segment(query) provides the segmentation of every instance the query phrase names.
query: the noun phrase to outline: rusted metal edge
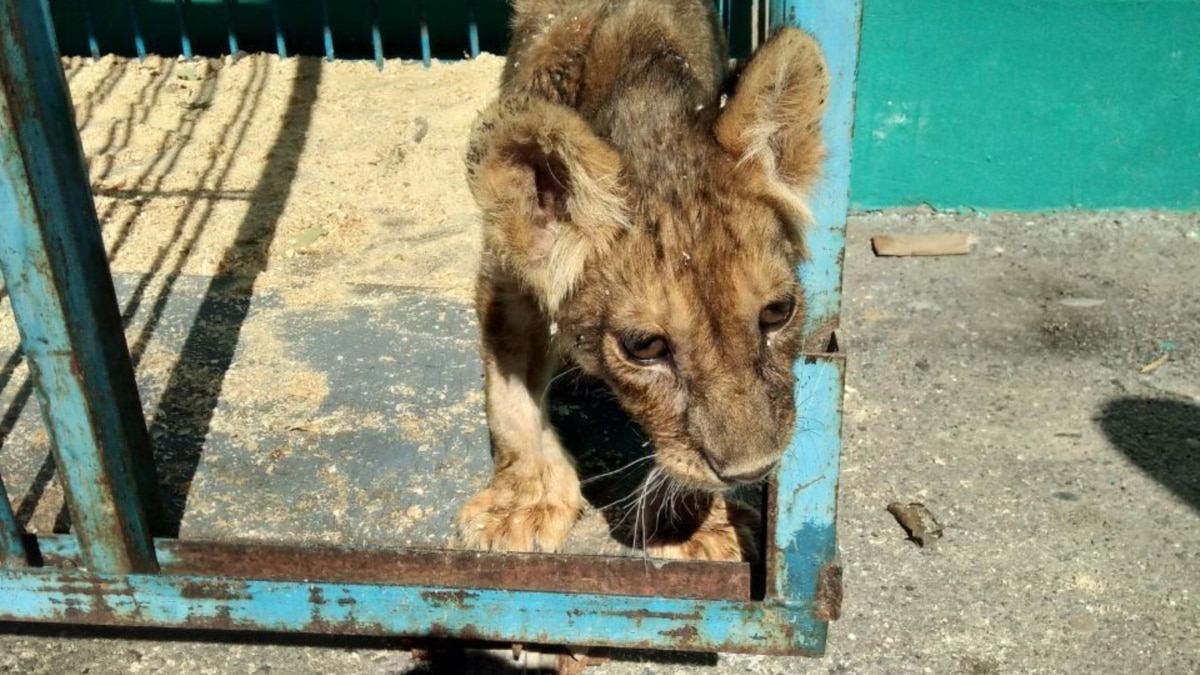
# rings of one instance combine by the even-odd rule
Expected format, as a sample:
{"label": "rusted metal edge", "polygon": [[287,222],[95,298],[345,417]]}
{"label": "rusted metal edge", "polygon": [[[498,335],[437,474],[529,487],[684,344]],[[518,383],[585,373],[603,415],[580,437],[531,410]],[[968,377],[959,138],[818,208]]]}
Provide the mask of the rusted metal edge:
{"label": "rusted metal edge", "polygon": [[155,574],[105,575],[43,568],[23,571],[0,570],[0,622],[9,621],[213,630],[230,630],[447,639],[513,644],[571,645],[712,652],[747,652],[761,654],[820,654],[825,631],[809,632],[803,617],[810,610],[776,603],[605,595],[506,591],[292,581],[246,580]]}
{"label": "rusted metal edge", "polygon": [[[163,574],[286,581],[299,580],[335,583],[358,583],[620,595],[650,597],[745,601],[750,599],[750,564],[652,560],[641,558],[548,554],[495,553],[465,550],[319,546],[272,543],[155,539],[155,549]],[[77,545],[71,536],[46,536],[35,539],[46,566],[65,568],[82,566]]]}
{"label": "rusted metal edge", "polygon": [[841,615],[841,607],[843,599],[842,568],[837,563],[831,562],[822,566],[818,575],[816,591],[813,607],[813,616],[819,621],[829,622],[838,620]]}

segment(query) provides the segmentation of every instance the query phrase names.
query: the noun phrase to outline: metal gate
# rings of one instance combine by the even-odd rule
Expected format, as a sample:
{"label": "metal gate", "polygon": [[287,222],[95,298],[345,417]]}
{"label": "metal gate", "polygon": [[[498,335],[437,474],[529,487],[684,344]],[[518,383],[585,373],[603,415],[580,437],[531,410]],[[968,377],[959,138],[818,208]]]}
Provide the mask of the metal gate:
{"label": "metal gate", "polygon": [[165,538],[151,441],[148,435],[47,7],[41,0],[0,0],[4,24],[0,44],[0,264],[71,517],[71,535],[23,533],[0,481],[0,620],[136,626],[451,638],[493,642],[793,654],[821,654],[828,622],[837,618],[841,600],[840,571],[836,558],[835,514],[844,365],[834,336],[840,309],[841,264],[848,199],[852,111],[860,10],[859,1],[770,2],[762,24],[797,23],[819,37],[831,69],[832,89],[823,128],[829,156],[813,205],[817,224],[807,236],[811,259],[800,269],[808,297],[810,349],[795,365],[803,420],[767,493],[766,552],[761,563],[649,562],[640,558],[498,553],[453,550],[264,544]]}

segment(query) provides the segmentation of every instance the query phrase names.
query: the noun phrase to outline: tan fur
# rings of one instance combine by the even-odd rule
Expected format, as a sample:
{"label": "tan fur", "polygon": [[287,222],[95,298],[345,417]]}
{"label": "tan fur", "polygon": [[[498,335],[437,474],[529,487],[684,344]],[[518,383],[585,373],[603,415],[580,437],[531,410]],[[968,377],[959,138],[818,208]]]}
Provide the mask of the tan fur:
{"label": "tan fur", "polygon": [[[804,306],[795,268],[803,253],[801,231],[809,216],[803,196],[815,180],[823,156],[819,128],[827,87],[825,68],[815,41],[794,28],[778,32],[750,59],[730,93],[725,51],[710,4],[702,0],[521,0],[515,2],[514,33],[498,100],[479,116],[467,156],[468,183],[484,214],[484,252],[477,299],[496,470],[491,483],[458,514],[459,531],[471,545],[508,550],[554,550],[562,544],[582,505],[576,473],[541,409],[546,382],[560,359],[603,381],[653,441],[659,474],[670,478],[650,517],[689,505],[690,522],[643,523],[639,544],[655,555],[726,560],[753,556],[753,513],[721,496],[725,489],[770,469],[789,439],[795,418],[791,366],[801,347]],[[669,344],[670,358],[638,363],[621,343],[635,344],[634,336],[660,337]],[[788,297],[796,309],[784,325],[763,327],[759,317],[772,315]]]}

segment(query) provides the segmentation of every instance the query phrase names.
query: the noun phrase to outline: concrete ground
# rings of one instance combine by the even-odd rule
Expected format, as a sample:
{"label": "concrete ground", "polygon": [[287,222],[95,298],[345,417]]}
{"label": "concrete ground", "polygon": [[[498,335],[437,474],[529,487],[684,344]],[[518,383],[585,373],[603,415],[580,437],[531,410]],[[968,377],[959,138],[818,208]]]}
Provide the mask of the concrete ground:
{"label": "concrete ground", "polygon": [[[839,521],[846,594],[842,618],[831,627],[827,655],[819,660],[726,655],[623,654],[589,673],[620,675],[648,673],[1200,673],[1200,246],[1200,216],[1151,213],[950,215],[917,212],[868,214],[852,219],[848,236],[842,345],[849,357]],[[0,625],[0,673],[308,673],[505,672],[489,658],[414,660],[400,642],[152,633]],[[873,233],[967,231],[978,239],[970,256],[886,259],[873,257],[868,240]],[[945,537],[924,550],[909,542],[885,507],[893,500],[924,502],[944,525]],[[1148,375],[1140,370],[1165,353],[1170,359]]]}

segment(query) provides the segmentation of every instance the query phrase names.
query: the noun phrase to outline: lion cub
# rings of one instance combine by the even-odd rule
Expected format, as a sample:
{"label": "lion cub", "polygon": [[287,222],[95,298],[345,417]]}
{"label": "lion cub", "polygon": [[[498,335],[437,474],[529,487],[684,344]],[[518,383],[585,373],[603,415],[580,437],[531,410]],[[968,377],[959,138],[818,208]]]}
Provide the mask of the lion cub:
{"label": "lion cub", "polygon": [[[813,183],[823,157],[819,125],[829,82],[816,41],[793,27],[777,31],[734,78],[726,76],[727,51],[710,3],[704,0],[517,0],[512,39],[498,98],[476,121],[466,160],[470,188],[484,215],[485,248],[476,292],[495,467],[491,484],[468,502],[456,518],[460,534],[470,545],[499,550],[554,551],[561,546],[582,508],[580,482],[541,405],[549,377],[562,360],[603,381],[653,441],[656,464],[634,526],[636,545],[659,557],[725,560],[753,557],[756,513],[724,496],[733,487],[759,482],[770,473],[791,436],[795,419],[793,362],[801,349],[805,307],[795,268],[803,255],[802,231],[810,216],[803,196]],[[691,515],[684,524],[652,522],[654,514],[681,510]]]}

